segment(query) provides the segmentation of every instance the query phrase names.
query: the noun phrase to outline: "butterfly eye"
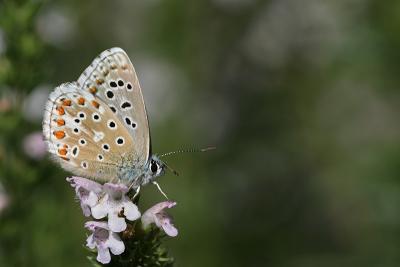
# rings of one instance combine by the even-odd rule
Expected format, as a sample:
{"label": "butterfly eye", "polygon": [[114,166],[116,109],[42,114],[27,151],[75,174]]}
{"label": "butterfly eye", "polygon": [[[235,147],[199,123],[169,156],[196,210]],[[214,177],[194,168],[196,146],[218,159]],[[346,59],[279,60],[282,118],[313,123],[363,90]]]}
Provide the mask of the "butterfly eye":
{"label": "butterfly eye", "polygon": [[154,173],[156,173],[158,169],[158,168],[157,164],[153,161],[151,163],[151,171]]}

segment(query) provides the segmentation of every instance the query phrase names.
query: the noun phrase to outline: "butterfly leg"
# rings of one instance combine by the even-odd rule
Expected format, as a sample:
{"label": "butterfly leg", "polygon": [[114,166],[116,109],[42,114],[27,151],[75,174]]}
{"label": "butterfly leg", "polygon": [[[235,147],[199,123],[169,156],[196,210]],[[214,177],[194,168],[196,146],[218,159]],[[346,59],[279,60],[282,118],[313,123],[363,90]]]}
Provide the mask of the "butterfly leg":
{"label": "butterfly leg", "polygon": [[152,182],[152,183],[157,186],[158,189],[163,196],[168,200],[169,200],[168,196],[164,193],[159,184],[155,181]]}

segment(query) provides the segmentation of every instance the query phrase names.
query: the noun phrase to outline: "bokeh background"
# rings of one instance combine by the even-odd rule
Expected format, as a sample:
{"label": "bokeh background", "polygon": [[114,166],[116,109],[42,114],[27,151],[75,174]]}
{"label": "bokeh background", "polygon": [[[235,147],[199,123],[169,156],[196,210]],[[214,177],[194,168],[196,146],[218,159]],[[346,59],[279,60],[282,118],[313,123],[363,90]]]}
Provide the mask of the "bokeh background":
{"label": "bokeh background", "polygon": [[[180,236],[165,243],[178,266],[282,266],[287,267],[322,266],[400,266],[400,126],[399,121],[400,101],[400,2],[392,0],[348,0],[344,1],[292,0],[214,0],[80,1],[2,0],[0,7],[0,266],[89,266],[84,244],[87,233],[83,228],[84,218],[65,177],[70,175],[51,162],[43,149],[40,135],[43,105],[50,91],[60,83],[75,80],[94,57],[107,48],[118,46],[126,50],[135,66],[141,83],[149,115],[154,152],[165,152],[181,148],[217,146],[217,150],[209,153],[180,154],[168,159],[169,164],[182,174],[178,178],[170,174],[160,179],[161,187],[179,204],[172,210]],[[142,211],[163,198],[152,185],[143,191],[140,204]]]}

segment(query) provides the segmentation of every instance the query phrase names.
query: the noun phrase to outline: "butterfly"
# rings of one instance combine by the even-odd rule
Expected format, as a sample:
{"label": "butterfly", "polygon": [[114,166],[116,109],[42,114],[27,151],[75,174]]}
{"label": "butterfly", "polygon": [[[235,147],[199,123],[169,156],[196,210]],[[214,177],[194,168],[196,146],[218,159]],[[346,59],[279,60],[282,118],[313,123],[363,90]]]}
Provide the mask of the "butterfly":
{"label": "butterfly", "polygon": [[154,179],[164,174],[168,166],[156,155],[152,154],[148,120],[141,88],[134,68],[127,54],[120,48],[112,48],[104,51],[87,67],[75,82],[60,84],[50,95],[45,107],[43,126],[43,132],[49,151],[54,159],[65,169],[76,175],[86,177],[99,182],[117,182],[125,184],[139,191],[141,186],[153,182],[165,196]]}

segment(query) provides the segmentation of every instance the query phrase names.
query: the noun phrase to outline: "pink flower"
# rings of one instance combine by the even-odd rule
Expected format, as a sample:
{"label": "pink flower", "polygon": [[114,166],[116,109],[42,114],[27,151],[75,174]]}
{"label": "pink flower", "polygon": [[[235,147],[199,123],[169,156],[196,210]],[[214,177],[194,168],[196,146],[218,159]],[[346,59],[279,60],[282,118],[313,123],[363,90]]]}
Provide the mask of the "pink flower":
{"label": "pink flower", "polygon": [[80,201],[81,207],[83,212],[86,217],[90,216],[91,214],[90,208],[94,207],[98,202],[100,196],[103,190],[102,185],[98,183],[91,180],[80,177],[71,177],[66,179],[71,185],[75,190],[77,196]]}
{"label": "pink flower", "polygon": [[108,225],[112,232],[120,232],[125,230],[127,226],[125,219],[132,221],[139,219],[141,215],[136,205],[132,202],[130,198],[126,196],[128,189],[126,185],[122,184],[117,184],[107,183],[103,185],[100,184],[91,180],[80,177],[69,177],[67,180],[75,190],[77,196],[80,202],[84,215],[88,216],[92,215],[96,219],[101,219],[108,216]]}
{"label": "pink flower", "polygon": [[88,221],[90,222],[85,223],[85,227],[93,233],[87,238],[87,242],[86,246],[92,249],[97,249],[98,254],[96,259],[101,263],[106,264],[111,261],[111,257],[110,252],[115,255],[119,255],[123,253],[125,249],[125,246],[118,235],[118,234],[111,232],[106,222]]}
{"label": "pink flower", "polygon": [[176,227],[174,226],[172,221],[172,217],[167,214],[164,210],[166,208],[171,208],[175,206],[177,202],[168,201],[164,201],[166,202],[162,202],[155,205],[149,209],[142,215],[141,219],[143,226],[144,229],[148,228],[150,224],[155,223],[157,227],[163,229],[166,234],[172,237],[174,237],[178,235],[178,231]]}
{"label": "pink flower", "polygon": [[23,141],[23,149],[26,155],[33,159],[38,160],[42,159],[46,154],[47,152],[46,145],[44,141],[43,140],[43,136],[41,132],[35,132],[26,136]]}
{"label": "pink flower", "polygon": [[8,206],[10,201],[8,195],[3,187],[1,183],[0,184],[0,215],[2,211]]}
{"label": "pink flower", "polygon": [[125,219],[132,221],[139,219],[141,215],[137,207],[126,194],[127,194],[129,188],[123,184],[117,184],[107,183],[103,185],[103,190],[106,194],[100,199],[98,204],[91,208],[92,216],[96,219],[100,219],[108,216],[108,225],[111,231],[116,232],[121,232],[125,230],[127,226]]}

